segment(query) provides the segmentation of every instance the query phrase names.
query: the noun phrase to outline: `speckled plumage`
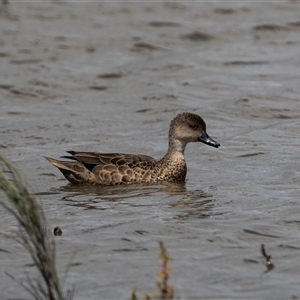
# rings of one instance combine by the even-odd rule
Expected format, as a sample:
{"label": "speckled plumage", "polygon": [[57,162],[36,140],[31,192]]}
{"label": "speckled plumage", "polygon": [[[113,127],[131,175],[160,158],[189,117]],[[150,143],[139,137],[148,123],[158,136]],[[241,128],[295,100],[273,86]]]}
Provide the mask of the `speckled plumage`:
{"label": "speckled plumage", "polygon": [[190,113],[183,113],[178,115],[171,121],[169,133],[169,147],[165,156],[161,159],[157,160],[149,156],[141,155],[114,153],[80,152],[70,151],[67,152],[72,155],[63,157],[76,161],[61,161],[46,157],[47,160],[61,171],[67,180],[74,184],[87,184],[110,185],[129,183],[144,183],[167,182],[184,182],[186,177],[187,170],[184,155],[184,151],[187,143],[200,141],[211,146],[218,148],[220,144],[210,138],[206,132],[206,124],[200,116]]}

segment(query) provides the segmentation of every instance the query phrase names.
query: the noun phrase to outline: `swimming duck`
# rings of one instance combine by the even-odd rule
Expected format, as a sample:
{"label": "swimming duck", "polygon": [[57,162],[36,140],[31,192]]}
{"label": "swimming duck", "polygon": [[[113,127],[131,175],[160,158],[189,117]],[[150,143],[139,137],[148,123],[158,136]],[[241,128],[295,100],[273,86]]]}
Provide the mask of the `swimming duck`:
{"label": "swimming duck", "polygon": [[68,181],[74,184],[97,185],[112,185],[130,183],[144,183],[175,182],[179,183],[185,181],[187,170],[184,154],[186,145],[191,142],[201,142],[216,148],[220,147],[220,144],[212,139],[206,132],[206,125],[203,119],[198,115],[186,112],[178,115],[171,121],[169,132],[169,145],[168,150],[164,157],[158,160],[146,155],[142,155],[115,153],[81,152],[71,151],[66,151],[71,155],[63,157],[74,161],[60,161],[49,157],[45,157],[51,164],[59,169]]}

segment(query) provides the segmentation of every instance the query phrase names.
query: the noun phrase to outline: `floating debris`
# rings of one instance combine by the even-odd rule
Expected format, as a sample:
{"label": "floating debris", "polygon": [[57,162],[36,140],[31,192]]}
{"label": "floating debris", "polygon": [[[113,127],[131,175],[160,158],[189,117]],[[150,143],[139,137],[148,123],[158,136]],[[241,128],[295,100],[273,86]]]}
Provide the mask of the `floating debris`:
{"label": "floating debris", "polygon": [[275,268],[275,266],[271,261],[271,255],[267,255],[264,244],[261,244],[261,252],[263,256],[264,256],[266,260],[266,264],[267,270],[266,272],[268,272]]}
{"label": "floating debris", "polygon": [[54,235],[57,236],[61,236],[62,234],[62,229],[61,231],[60,227],[55,227],[54,230]]}

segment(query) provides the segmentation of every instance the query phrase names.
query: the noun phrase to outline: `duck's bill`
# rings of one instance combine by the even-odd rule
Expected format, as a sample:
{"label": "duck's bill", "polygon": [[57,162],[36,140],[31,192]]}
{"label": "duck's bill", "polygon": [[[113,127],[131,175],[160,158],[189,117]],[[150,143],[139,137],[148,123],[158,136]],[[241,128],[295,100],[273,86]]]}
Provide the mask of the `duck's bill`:
{"label": "duck's bill", "polygon": [[209,136],[205,131],[204,134],[198,138],[198,142],[199,141],[213,147],[218,148],[220,147],[220,144],[211,138]]}

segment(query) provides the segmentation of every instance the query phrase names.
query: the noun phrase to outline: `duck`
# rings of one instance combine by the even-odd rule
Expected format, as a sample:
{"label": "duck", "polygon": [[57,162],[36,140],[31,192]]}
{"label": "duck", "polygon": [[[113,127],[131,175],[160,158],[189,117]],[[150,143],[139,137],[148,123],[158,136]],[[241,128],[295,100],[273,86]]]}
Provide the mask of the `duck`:
{"label": "duck", "polygon": [[209,136],[206,131],[206,124],[202,118],[195,113],[185,112],[178,115],[171,121],[169,131],[169,144],[167,152],[161,159],[156,159],[150,156],[137,154],[110,153],[66,151],[69,155],[60,157],[69,161],[63,161],[55,159],[49,157],[45,157],[53,166],[59,169],[64,176],[71,184],[82,185],[104,185],[102,186],[136,183],[181,183],[185,182],[187,172],[187,168],[184,153],[187,143],[200,142],[219,149],[220,144]]}

